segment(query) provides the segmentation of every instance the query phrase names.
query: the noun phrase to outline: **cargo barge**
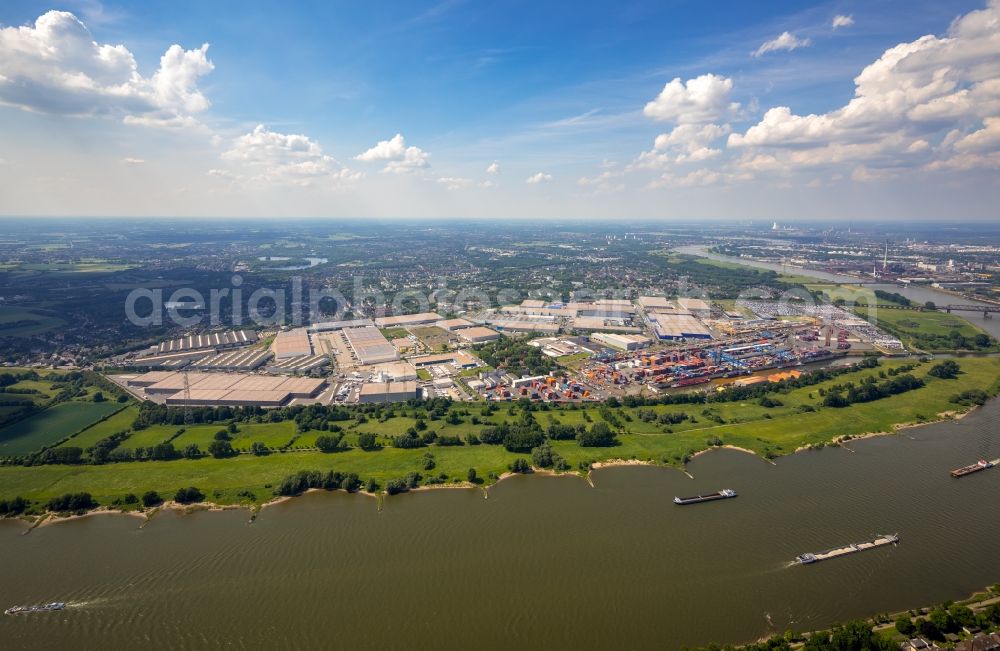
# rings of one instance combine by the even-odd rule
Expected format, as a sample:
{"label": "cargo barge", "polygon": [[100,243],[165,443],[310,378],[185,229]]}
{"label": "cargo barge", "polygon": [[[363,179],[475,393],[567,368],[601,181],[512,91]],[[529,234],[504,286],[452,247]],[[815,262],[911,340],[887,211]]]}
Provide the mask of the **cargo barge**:
{"label": "cargo barge", "polygon": [[996,459],[989,461],[982,459],[980,459],[977,463],[952,470],[950,473],[952,477],[958,478],[984,470],[992,468],[1000,464],[1000,459]]}
{"label": "cargo barge", "polygon": [[4,611],[4,615],[31,614],[29,613],[50,612],[64,610],[67,605],[63,602],[52,602],[47,604],[27,606],[12,606]]}
{"label": "cargo barge", "polygon": [[675,496],[673,500],[675,504],[680,505],[694,504],[699,503],[724,499],[733,498],[737,496],[736,490],[728,489],[724,489],[717,492],[703,495],[684,497],[679,497]]}
{"label": "cargo barge", "polygon": [[878,548],[884,546],[897,544],[899,540],[898,534],[880,534],[869,540],[827,550],[822,552],[810,553],[806,553],[796,556],[795,561],[800,564],[808,564],[839,557],[859,552]]}

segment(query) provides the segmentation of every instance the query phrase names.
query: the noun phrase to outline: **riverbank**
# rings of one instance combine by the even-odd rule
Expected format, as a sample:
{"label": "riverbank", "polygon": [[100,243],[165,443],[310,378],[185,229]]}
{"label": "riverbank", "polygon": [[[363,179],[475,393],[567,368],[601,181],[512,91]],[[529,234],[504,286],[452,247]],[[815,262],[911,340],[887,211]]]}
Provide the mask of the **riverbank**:
{"label": "riverbank", "polygon": [[[893,643],[902,644],[914,636],[923,637],[924,635],[919,629],[920,622],[937,609],[942,607],[938,605],[925,605],[886,614],[880,614],[862,620],[871,627],[872,632]],[[1000,583],[993,583],[965,598],[951,602],[951,606],[960,606],[970,609],[974,614],[979,615],[995,604],[1000,603]],[[825,635],[827,630],[804,632],[791,645],[793,649],[803,648],[808,640],[817,635]],[[955,636],[958,641],[971,639],[980,634],[1000,630],[1000,621],[977,633],[972,634],[960,630]],[[898,630],[897,621],[910,621],[913,628],[913,633],[904,634]],[[955,646],[955,640],[946,640],[942,634],[941,639],[928,641],[944,644],[944,648],[951,648]],[[762,642],[769,638],[763,638],[754,642]]]}
{"label": "riverbank", "polygon": [[[573,440],[549,440],[550,447],[578,474],[615,464],[661,465],[683,469],[685,462],[721,445],[769,459],[808,449],[957,417],[969,410],[949,401],[952,395],[979,388],[994,396],[1000,389],[1000,358],[965,358],[958,360],[962,371],[956,379],[943,380],[927,375],[934,362],[923,363],[908,371],[926,382],[926,387],[839,409],[822,406],[823,393],[838,384],[857,383],[915,362],[911,360],[884,360],[878,367],[853,371],[814,385],[769,394],[781,404],[764,407],[755,398],[743,401],[620,407],[604,411],[618,422],[617,444],[609,447],[582,447]],[[499,445],[463,445],[404,449],[389,447],[372,451],[350,448],[329,455],[313,451],[291,451],[263,456],[244,455],[220,459],[208,458],[93,465],[0,466],[0,499],[21,496],[33,502],[33,511],[41,510],[49,499],[69,493],[88,492],[101,505],[109,508],[129,494],[139,496],[152,489],[166,498],[182,487],[195,486],[215,505],[259,508],[273,500],[276,487],[287,477],[302,471],[353,473],[384,488],[389,481],[420,472],[419,488],[467,486],[468,470],[474,469],[483,482],[476,487],[486,487],[508,472],[514,460],[529,458],[523,453],[509,452]],[[605,418],[597,408],[536,410],[531,412],[543,427],[551,423],[586,427]],[[398,417],[382,422],[346,423],[346,432],[403,430],[415,422],[410,417]],[[508,405],[507,409],[482,418],[481,427],[498,424],[518,413],[518,405]],[[443,425],[433,425],[442,434],[462,437],[477,431],[467,424]],[[681,414],[686,417],[677,424],[663,425],[657,417],[672,418]],[[429,472],[423,470],[427,453],[433,456],[435,468]],[[469,409],[468,405],[458,404],[455,409]]]}
{"label": "riverbank", "polygon": [[[150,508],[123,509],[105,506],[98,506],[85,512],[71,514],[49,511],[30,515],[14,516],[30,523],[33,528],[99,515],[120,515],[138,517],[148,521],[161,511],[174,511],[184,513],[246,509],[252,522],[265,508],[280,505],[306,495],[332,491],[321,488],[310,488],[296,495],[276,495],[263,502],[238,504],[207,501],[183,504],[171,500]],[[557,471],[551,468],[531,467],[528,473],[505,471],[492,480],[475,483],[466,480],[440,484],[422,485],[407,489],[400,494],[452,489],[484,491],[484,497],[489,498],[489,489],[513,477],[534,475],[543,476],[580,478],[594,488],[594,471],[622,467],[654,467],[682,472],[689,479],[696,479],[688,470],[687,463],[680,465],[661,463],[648,459],[624,458],[609,458],[591,463],[586,470]],[[965,410],[940,413],[937,419],[924,422],[899,423],[889,431],[870,432],[833,439],[828,445],[840,445],[850,442],[891,435],[907,429],[921,428],[949,421],[960,421],[980,408],[973,406]],[[773,466],[777,465],[774,460],[763,457],[752,449],[730,444],[707,447],[692,454],[688,462],[714,451],[723,449],[735,451],[755,457]],[[373,492],[360,489],[350,493],[375,499],[380,509],[384,500],[393,497],[384,490]],[[791,454],[813,451],[826,446],[799,446]]]}

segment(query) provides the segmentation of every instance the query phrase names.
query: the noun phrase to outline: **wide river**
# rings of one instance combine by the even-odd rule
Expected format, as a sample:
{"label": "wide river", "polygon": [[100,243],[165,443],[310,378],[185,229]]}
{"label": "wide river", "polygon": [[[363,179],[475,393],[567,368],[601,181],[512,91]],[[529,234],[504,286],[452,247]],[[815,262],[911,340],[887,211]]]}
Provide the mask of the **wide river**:
{"label": "wide river", "polygon": [[[246,511],[159,513],[147,523],[133,516],[99,515],[30,529],[20,521],[0,521],[0,605],[31,604],[61,599],[71,604],[64,612],[0,617],[0,646],[5,649],[396,648],[425,649],[514,648],[675,649],[683,645],[746,641],[787,629],[808,630],[849,619],[962,597],[1000,579],[1000,468],[953,480],[947,471],[983,456],[1000,457],[1000,400],[965,418],[778,459],[774,465],[738,451],[718,450],[692,460],[693,481],[674,468],[618,467],[593,472],[593,487],[579,477],[522,476],[502,482],[489,490],[435,490],[388,498],[381,512],[373,498],[339,493],[313,494],[264,509],[252,524]],[[865,539],[878,532],[900,533],[901,544],[807,566],[792,565],[795,555]],[[738,499],[685,507],[672,505],[672,496],[725,488],[739,490]]]}
{"label": "wide river", "polygon": [[[747,266],[790,274],[816,278],[818,282],[827,282],[853,284],[858,283],[858,278],[841,274],[835,274],[822,271],[767,262],[721,255],[708,252],[706,246],[690,245],[675,249],[680,253],[704,257],[720,261],[731,262]],[[923,304],[929,301],[939,305],[990,305],[981,301],[969,299],[935,289],[927,285],[909,284],[904,287],[894,284],[873,284],[866,287],[900,294],[919,304]],[[1000,339],[1000,314],[995,314],[985,317],[983,312],[962,311],[954,313],[973,323],[995,337]]]}

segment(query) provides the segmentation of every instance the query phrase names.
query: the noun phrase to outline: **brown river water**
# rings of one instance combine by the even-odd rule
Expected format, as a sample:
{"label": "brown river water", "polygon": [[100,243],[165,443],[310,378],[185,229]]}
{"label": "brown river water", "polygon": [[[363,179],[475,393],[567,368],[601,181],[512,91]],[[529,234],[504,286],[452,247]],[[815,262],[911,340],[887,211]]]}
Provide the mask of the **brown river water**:
{"label": "brown river water", "polygon": [[[405,648],[672,649],[711,642],[742,642],[787,629],[810,630],[852,618],[959,598],[1000,579],[1000,468],[953,480],[947,471],[983,456],[1000,457],[1000,400],[962,419],[778,459],[774,465],[738,451],[720,450],[695,458],[688,467],[695,480],[672,468],[618,467],[593,472],[593,487],[578,477],[523,476],[504,481],[488,490],[435,490],[388,498],[381,512],[373,498],[339,493],[312,494],[267,508],[251,524],[246,511],[159,513],[147,523],[133,516],[99,515],[32,529],[17,521],[0,521],[0,607],[63,600],[71,605],[63,612],[0,617],[0,647],[6,649]],[[901,544],[807,566],[790,563],[798,555],[897,531]],[[672,505],[672,496],[727,488],[738,490],[738,499],[683,507]]]}

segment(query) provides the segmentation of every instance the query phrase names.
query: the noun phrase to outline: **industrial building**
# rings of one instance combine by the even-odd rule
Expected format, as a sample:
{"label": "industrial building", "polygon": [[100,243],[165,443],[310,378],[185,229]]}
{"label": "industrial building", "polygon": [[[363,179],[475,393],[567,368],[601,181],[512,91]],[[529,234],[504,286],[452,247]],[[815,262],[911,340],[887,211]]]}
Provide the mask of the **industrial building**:
{"label": "industrial building", "polygon": [[559,332],[560,328],[560,324],[550,321],[500,318],[491,320],[489,323],[498,330],[502,332],[512,332],[519,333],[536,332],[548,334],[555,334]]}
{"label": "industrial building", "polygon": [[253,344],[257,342],[257,334],[253,330],[239,330],[195,334],[161,343],[154,352],[160,354],[209,349],[219,350]]}
{"label": "industrial building", "polygon": [[307,356],[294,357],[277,360],[273,363],[267,366],[267,372],[272,374],[293,375],[304,375],[309,374],[330,364],[330,358],[326,355],[311,355]]}
{"label": "industrial building", "polygon": [[592,334],[591,340],[605,345],[618,350],[627,351],[637,350],[649,346],[651,342],[649,338],[642,335],[609,333],[599,333]]}
{"label": "industrial building", "polygon": [[591,302],[577,302],[565,304],[564,308],[575,311],[578,317],[590,317],[624,319],[628,319],[636,313],[636,309],[631,302],[626,300],[606,299],[602,299]]}
{"label": "industrial building", "polygon": [[191,363],[189,368],[201,370],[249,371],[254,370],[265,364],[273,355],[271,351],[259,348],[239,349],[208,355]]}
{"label": "industrial building", "polygon": [[321,392],[326,385],[326,380],[315,378],[300,378],[274,377],[233,373],[163,372],[154,371],[128,380],[127,386],[141,389],[147,397],[160,397],[166,405],[247,406],[271,407],[284,405],[291,400],[313,398]]}
{"label": "industrial building", "polygon": [[390,382],[368,383],[362,385],[359,394],[359,403],[376,403],[399,402],[416,398],[418,389],[416,381],[405,381],[403,382]]}
{"label": "industrial building", "polygon": [[449,319],[437,321],[434,325],[447,331],[455,331],[460,329],[474,327],[474,323],[465,319],[459,318],[454,319]]}
{"label": "industrial building", "polygon": [[697,339],[711,339],[712,335],[707,327],[689,313],[647,313],[646,318],[658,339],[664,340]]}
{"label": "industrial building", "polygon": [[398,354],[396,349],[376,327],[363,327],[361,328],[350,328],[342,331],[345,338],[359,364],[364,365],[392,361],[398,359]]}
{"label": "industrial building", "polygon": [[463,340],[472,343],[482,343],[498,339],[502,336],[498,332],[489,328],[480,326],[474,326],[472,327],[460,329],[455,333]]}
{"label": "industrial building", "polygon": [[370,319],[363,318],[361,319],[334,321],[314,323],[307,328],[310,333],[325,332],[334,331],[349,328],[358,327],[373,326],[376,324]]}
{"label": "industrial building", "polygon": [[441,315],[431,312],[424,312],[415,314],[376,318],[375,323],[379,328],[396,327],[403,327],[413,325],[421,325],[433,323],[442,319]]}
{"label": "industrial building", "polygon": [[570,326],[575,330],[586,331],[605,331],[632,332],[636,333],[641,332],[641,328],[631,325],[631,322],[620,318],[609,318],[601,316],[581,316],[574,319],[570,322]]}
{"label": "industrial building", "polygon": [[696,298],[689,298],[683,297],[677,299],[677,303],[682,310],[693,312],[711,312],[711,306],[704,300]]}
{"label": "industrial building", "polygon": [[514,305],[502,306],[499,311],[504,314],[509,315],[519,315],[538,316],[554,318],[571,318],[577,315],[577,310],[561,306],[547,306],[539,307],[527,306],[523,305]]}
{"label": "industrial building", "polygon": [[148,356],[144,357],[138,357],[127,363],[131,366],[142,368],[159,368],[176,369],[184,367],[194,361],[213,353],[211,349],[199,350]]}
{"label": "industrial building", "polygon": [[674,304],[666,297],[652,296],[640,296],[637,300],[638,304],[646,311],[668,310],[675,310],[676,308]]}
{"label": "industrial building", "polygon": [[419,368],[442,364],[450,364],[460,369],[476,367],[480,364],[480,360],[463,349],[451,352],[425,356],[408,359],[414,367]]}
{"label": "industrial building", "polygon": [[418,376],[415,368],[407,362],[400,361],[378,364],[371,367],[372,376],[381,382],[393,382],[416,381]]}
{"label": "industrial building", "polygon": [[271,347],[277,360],[295,357],[308,356],[313,355],[313,349],[310,340],[309,334],[307,328],[297,328],[278,332],[273,342]]}

